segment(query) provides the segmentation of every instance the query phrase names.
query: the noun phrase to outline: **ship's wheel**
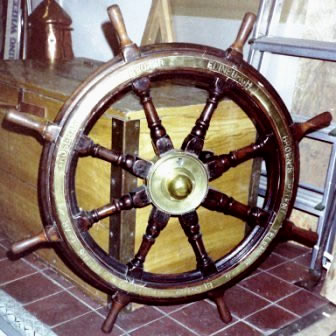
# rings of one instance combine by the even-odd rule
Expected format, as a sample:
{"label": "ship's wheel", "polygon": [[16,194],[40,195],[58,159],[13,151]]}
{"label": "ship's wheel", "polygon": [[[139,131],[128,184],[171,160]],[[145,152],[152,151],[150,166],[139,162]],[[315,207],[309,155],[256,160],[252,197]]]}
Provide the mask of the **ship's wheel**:
{"label": "ship's wheel", "polygon": [[[120,54],[102,67],[81,85],[65,104],[54,122],[40,122],[13,111],[7,115],[7,120],[35,130],[46,140],[41,160],[40,182],[41,204],[45,225],[44,231],[35,237],[14,244],[11,251],[18,253],[46,241],[56,242],[72,266],[86,279],[113,296],[113,305],[103,327],[104,331],[110,331],[118,313],[128,302],[135,301],[148,304],[185,302],[209,297],[216,302],[222,319],[228,323],[231,317],[223,298],[223,288],[249,270],[255,265],[276,237],[285,232],[289,238],[300,237],[299,230],[288,220],[296,194],[299,172],[299,156],[298,143],[305,134],[328,125],[331,118],[329,113],[324,113],[304,123],[294,123],[281,99],[264,77],[243,60],[242,49],[254,24],[255,16],[249,13],[245,16],[237,37],[233,44],[225,51],[205,46],[178,43],[152,45],[139,48],[129,39],[118,6],[111,6],[108,11],[121,45]],[[94,142],[89,136],[89,132],[102,115],[108,105],[131,92],[138,97],[146,118],[156,159],[148,160],[125,153],[119,153]],[[77,200],[75,182],[78,159],[87,155],[120,167],[144,182],[140,187],[102,207],[86,211],[81,210]],[[177,81],[180,85],[200,87],[209,93],[203,111],[195,119],[195,123],[180,148],[176,148],[165,128],[151,97],[151,86],[168,81]],[[90,229],[102,219],[118,212],[147,206],[152,207],[146,231],[139,249],[131,260],[124,264],[107,254],[90,235]],[[215,154],[204,151],[205,137],[218,103],[225,98],[231,99],[243,110],[254,125],[258,134],[257,140],[250,145],[225,154]],[[177,217],[195,254],[196,266],[194,270],[176,274],[159,274],[147,272],[144,267],[148,253],[171,217]],[[208,182],[218,178],[231,168],[257,158],[264,160],[267,171],[267,192],[262,206],[249,206],[211,187]],[[211,259],[202,240],[201,227],[208,223],[199,223],[197,211],[199,207],[223,213],[223,221],[227,215],[236,217],[248,223],[250,233],[232,250],[215,261]]]}

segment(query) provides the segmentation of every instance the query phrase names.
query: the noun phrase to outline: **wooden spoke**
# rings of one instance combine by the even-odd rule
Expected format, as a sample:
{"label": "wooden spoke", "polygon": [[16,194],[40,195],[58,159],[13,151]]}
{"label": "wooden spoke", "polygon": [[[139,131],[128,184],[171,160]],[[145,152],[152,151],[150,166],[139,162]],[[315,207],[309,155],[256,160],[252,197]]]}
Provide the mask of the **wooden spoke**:
{"label": "wooden spoke", "polygon": [[89,211],[84,211],[76,218],[79,227],[82,231],[86,231],[90,229],[94,223],[113,214],[118,213],[123,210],[129,210],[135,208],[141,208],[146,206],[150,204],[150,200],[148,196],[146,187],[142,186],[136,190],[117,199],[113,199],[111,203],[96,209]]}
{"label": "wooden spoke", "polygon": [[230,152],[229,154],[225,154],[217,156],[213,156],[209,158],[208,162],[206,163],[211,181],[219,177],[225,172],[231,168],[236,166],[246,161],[256,157],[265,156],[268,152],[272,146],[270,145],[272,142],[272,135],[261,139],[257,142],[235,151]]}
{"label": "wooden spoke", "polygon": [[220,192],[210,188],[208,194],[206,198],[202,204],[207,209],[216,211],[221,212],[225,214],[230,215],[245,221],[252,226],[258,225],[263,227],[267,223],[270,218],[271,214],[264,210],[260,208],[256,207],[251,207],[240,202]]}
{"label": "wooden spoke", "polygon": [[219,102],[223,95],[224,84],[223,81],[217,78],[210,92],[205,106],[200,116],[197,120],[191,132],[185,139],[182,145],[181,149],[190,152],[194,153],[198,155],[200,154],[203,148],[206,134],[209,127],[212,116],[217,107]]}
{"label": "wooden spoke", "polygon": [[209,274],[217,271],[215,265],[207,253],[201,234],[198,216],[196,210],[187,214],[181,215],[179,218],[180,223],[185,233],[188,238],[188,240],[192,247],[196,258],[197,263],[197,267],[202,273]]}
{"label": "wooden spoke", "polygon": [[78,144],[76,149],[79,154],[83,156],[90,156],[98,158],[111,163],[114,165],[119,166],[135,176],[144,179],[147,177],[149,169],[151,168],[152,164],[151,162],[144,160],[132,155],[119,153],[118,151],[111,150],[99,145],[94,143],[90,138],[86,136],[82,136]]}
{"label": "wooden spoke", "polygon": [[147,227],[140,246],[138,251],[135,256],[128,264],[129,272],[133,273],[142,273],[143,267],[147,254],[162,230],[166,227],[170,217],[170,215],[161,211],[154,207],[153,208],[149,218]]}
{"label": "wooden spoke", "polygon": [[172,149],[173,149],[173,144],[170,138],[162,124],[152,100],[150,93],[150,81],[147,77],[136,80],[133,84],[133,90],[139,98],[144,110],[150,132],[151,138],[155,153],[158,155],[162,154]]}

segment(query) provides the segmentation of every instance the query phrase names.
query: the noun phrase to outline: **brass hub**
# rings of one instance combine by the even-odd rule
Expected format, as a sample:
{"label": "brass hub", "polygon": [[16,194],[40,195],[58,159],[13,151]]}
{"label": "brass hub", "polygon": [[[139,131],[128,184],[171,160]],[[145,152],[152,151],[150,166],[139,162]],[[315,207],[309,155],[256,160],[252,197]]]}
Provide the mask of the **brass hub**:
{"label": "brass hub", "polygon": [[192,192],[193,185],[191,179],[187,176],[183,174],[178,174],[171,179],[173,180],[168,181],[168,186],[167,184],[168,190],[169,192],[172,197],[179,200],[184,199]]}
{"label": "brass hub", "polygon": [[200,160],[193,156],[184,152],[174,150],[162,156],[154,165],[149,173],[147,181],[148,190],[152,201],[155,206],[162,211],[174,215],[179,215],[190,212],[198,207],[204,199],[207,193],[208,187],[208,176],[206,168]]}

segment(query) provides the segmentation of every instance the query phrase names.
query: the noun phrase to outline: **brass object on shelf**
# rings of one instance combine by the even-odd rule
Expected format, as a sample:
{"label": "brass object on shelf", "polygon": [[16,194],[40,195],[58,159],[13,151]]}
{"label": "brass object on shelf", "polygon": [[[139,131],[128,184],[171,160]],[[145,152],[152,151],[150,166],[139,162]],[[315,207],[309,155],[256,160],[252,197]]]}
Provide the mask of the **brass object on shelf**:
{"label": "brass object on shelf", "polygon": [[27,58],[32,59],[40,59],[52,63],[69,60],[74,57],[72,48],[71,29],[71,25],[72,21],[70,17],[55,0],[44,0],[34,11],[29,17],[29,39],[27,49]]}

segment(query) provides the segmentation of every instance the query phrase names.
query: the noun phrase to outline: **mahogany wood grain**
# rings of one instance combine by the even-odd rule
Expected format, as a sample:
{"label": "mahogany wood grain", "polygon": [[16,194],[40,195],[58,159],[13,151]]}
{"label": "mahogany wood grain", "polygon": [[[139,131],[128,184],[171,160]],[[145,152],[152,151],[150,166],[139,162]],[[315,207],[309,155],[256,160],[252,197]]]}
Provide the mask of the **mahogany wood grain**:
{"label": "mahogany wood grain", "polygon": [[202,272],[206,274],[214,273],[216,272],[216,268],[213,262],[209,256],[207,252],[203,241],[199,223],[199,219],[196,211],[192,212],[181,216],[180,215],[179,220],[183,229],[185,233],[188,238],[188,240],[192,247],[196,258],[197,264],[197,268]]}
{"label": "mahogany wood grain", "polygon": [[78,224],[81,230],[85,231],[91,228],[93,224],[107,217],[120,212],[123,210],[129,210],[135,208],[139,208],[144,207],[150,204],[150,200],[145,187],[141,187],[136,190],[132,192],[117,199],[113,199],[110,203],[99,208],[89,211],[83,211],[77,219]]}
{"label": "mahogany wood grain", "polygon": [[60,238],[56,227],[52,226],[48,226],[38,234],[29,238],[13,243],[10,250],[14,254],[20,254],[28,251],[33,249],[37,247],[41,244],[49,242],[56,242],[60,241]]}
{"label": "mahogany wood grain", "polygon": [[254,24],[256,20],[256,15],[253,13],[249,12],[245,14],[236,38],[232,45],[231,44],[231,49],[232,49],[240,54],[242,54],[243,50],[243,48],[253,28]]}
{"label": "mahogany wood grain", "polygon": [[128,270],[132,273],[137,272],[141,272],[144,266],[144,263],[149,252],[156,239],[159,235],[162,230],[166,227],[170,218],[170,215],[166,214],[154,207],[153,208],[149,217],[148,224],[140,246],[135,256],[128,264]]}
{"label": "mahogany wood grain", "polygon": [[145,77],[137,80],[133,83],[133,91],[137,94],[144,109],[145,114],[150,132],[151,137],[153,146],[156,153],[158,155],[162,154],[174,148],[173,144],[162,123],[155,107],[152,100],[150,93],[150,83],[149,79]]}
{"label": "mahogany wood grain", "polygon": [[109,149],[96,143],[87,136],[82,136],[78,144],[76,149],[81,156],[90,156],[101,159],[105,161],[109,162],[116,166],[120,166],[122,168],[135,176],[143,179],[147,177],[149,169],[154,164],[146,160],[141,159],[133,155],[120,153],[119,151]]}
{"label": "mahogany wood grain", "polygon": [[298,123],[294,123],[292,127],[297,141],[301,141],[304,136],[308,134],[318,130],[325,127],[329,126],[332,120],[332,116],[330,112],[324,112],[304,122]]}
{"label": "mahogany wood grain", "polygon": [[251,225],[254,226],[254,225],[265,226],[271,218],[271,214],[267,212],[267,211],[257,207],[252,207],[244,204],[230,197],[223,193],[210,188],[207,196],[202,205],[208,209],[216,211],[239,218],[247,222]]}
{"label": "mahogany wood grain", "polygon": [[219,102],[223,95],[225,85],[221,79],[215,79],[213,87],[210,88],[209,96],[206,102],[206,104],[200,116],[196,121],[195,125],[192,129],[190,134],[186,137],[180,149],[199,155],[203,148],[206,134],[210,125],[211,118],[217,107]]}
{"label": "mahogany wood grain", "polygon": [[112,299],[112,303],[111,308],[102,326],[102,331],[105,333],[110,333],[112,330],[119,313],[131,300],[131,298],[125,294],[117,291],[114,295]]}
{"label": "mahogany wood grain", "polygon": [[247,146],[238,150],[233,151],[228,154],[224,154],[217,156],[211,156],[205,161],[209,171],[210,176],[210,180],[216,179],[231,168],[235,167],[244,162],[253,158],[260,157],[265,157],[267,153],[271,150],[272,146],[272,137],[268,136],[257,142]]}
{"label": "mahogany wood grain", "polygon": [[108,8],[108,14],[111,22],[118,36],[120,43],[121,47],[124,48],[128,46],[133,44],[133,43],[128,35],[124,21],[122,14],[118,5],[113,5]]}

